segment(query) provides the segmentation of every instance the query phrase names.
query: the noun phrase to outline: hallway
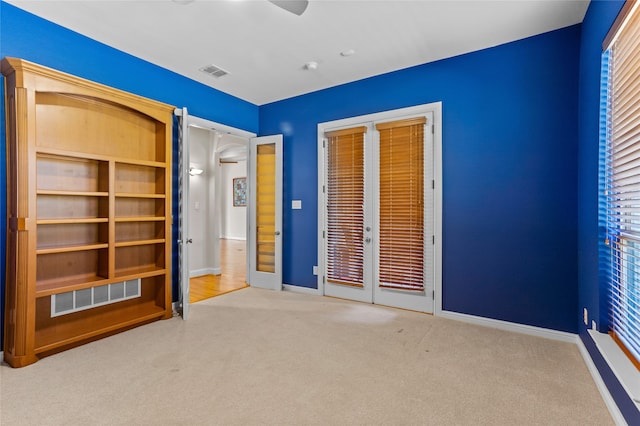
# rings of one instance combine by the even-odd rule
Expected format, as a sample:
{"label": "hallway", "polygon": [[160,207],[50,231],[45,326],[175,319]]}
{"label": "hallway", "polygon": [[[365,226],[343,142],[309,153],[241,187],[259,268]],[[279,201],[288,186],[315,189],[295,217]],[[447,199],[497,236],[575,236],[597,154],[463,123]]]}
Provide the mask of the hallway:
{"label": "hallway", "polygon": [[207,275],[190,278],[190,303],[194,303],[223,294],[244,288],[248,286],[245,281],[246,267],[246,241],[240,240],[220,239],[220,263],[222,275]]}

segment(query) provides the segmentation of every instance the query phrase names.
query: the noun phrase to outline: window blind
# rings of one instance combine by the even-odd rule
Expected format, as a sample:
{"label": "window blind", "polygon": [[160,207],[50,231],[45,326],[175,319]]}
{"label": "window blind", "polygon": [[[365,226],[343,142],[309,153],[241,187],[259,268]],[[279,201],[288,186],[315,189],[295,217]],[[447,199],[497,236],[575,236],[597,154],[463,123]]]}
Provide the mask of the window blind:
{"label": "window blind", "polygon": [[610,326],[615,337],[624,347],[636,365],[640,367],[640,14],[636,8],[617,33],[612,44],[602,57],[609,62],[608,74],[602,77],[608,78],[608,85],[606,134],[605,183],[607,241],[610,248]]}
{"label": "window blind", "polygon": [[275,199],[276,191],[276,149],[275,144],[262,144],[257,146],[256,165],[256,223],[257,227],[256,238],[256,267],[257,271],[271,273],[275,272],[275,241],[276,219]]}
{"label": "window blind", "polygon": [[364,263],[363,231],[364,223],[364,142],[367,128],[363,126],[324,133],[328,143],[327,152],[328,157],[326,194],[327,200],[327,257],[326,261],[327,269],[327,280],[333,283],[359,287],[363,287]]}
{"label": "window blind", "polygon": [[379,148],[379,256],[378,279],[380,287],[420,291],[424,290],[424,129],[426,120],[423,116],[419,118],[376,124],[376,128],[380,133]]}

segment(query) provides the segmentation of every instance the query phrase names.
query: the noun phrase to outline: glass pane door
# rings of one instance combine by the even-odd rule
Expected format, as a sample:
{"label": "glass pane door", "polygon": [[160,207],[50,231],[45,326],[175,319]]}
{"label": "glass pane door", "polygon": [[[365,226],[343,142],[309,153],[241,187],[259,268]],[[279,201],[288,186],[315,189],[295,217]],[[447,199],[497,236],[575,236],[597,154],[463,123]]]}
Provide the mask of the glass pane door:
{"label": "glass pane door", "polygon": [[251,145],[249,163],[250,178],[249,182],[250,246],[250,286],[280,290],[282,286],[281,248],[282,244],[281,228],[282,214],[282,134],[251,139]]}

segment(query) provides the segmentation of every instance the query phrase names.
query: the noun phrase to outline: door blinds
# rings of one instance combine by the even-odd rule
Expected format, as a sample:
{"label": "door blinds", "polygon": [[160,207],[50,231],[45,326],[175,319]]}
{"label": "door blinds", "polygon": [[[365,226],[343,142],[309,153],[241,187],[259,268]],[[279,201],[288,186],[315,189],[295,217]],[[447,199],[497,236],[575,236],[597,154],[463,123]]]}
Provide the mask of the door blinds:
{"label": "door blinds", "polygon": [[352,286],[363,287],[364,250],[363,243],[364,211],[364,141],[367,127],[357,127],[353,128],[329,132],[325,134],[328,143],[327,152],[328,156],[326,198],[327,196],[327,278],[329,282]]}
{"label": "door blinds", "polygon": [[257,227],[256,238],[256,270],[262,272],[275,272],[275,257],[276,205],[276,148],[275,144],[262,144],[257,146],[256,165],[256,223]]}
{"label": "door blinds", "polygon": [[379,272],[378,279],[380,287],[424,291],[424,126],[427,120],[423,117],[418,118],[377,124],[376,129],[380,132],[379,185]]}
{"label": "door blinds", "polygon": [[640,365],[640,36],[640,15],[637,8],[633,14],[619,33],[613,44],[605,55],[609,55],[609,79],[607,113],[607,137],[605,183],[606,187],[608,240],[611,251],[610,269],[611,327],[615,336],[620,340],[636,361],[636,365]]}

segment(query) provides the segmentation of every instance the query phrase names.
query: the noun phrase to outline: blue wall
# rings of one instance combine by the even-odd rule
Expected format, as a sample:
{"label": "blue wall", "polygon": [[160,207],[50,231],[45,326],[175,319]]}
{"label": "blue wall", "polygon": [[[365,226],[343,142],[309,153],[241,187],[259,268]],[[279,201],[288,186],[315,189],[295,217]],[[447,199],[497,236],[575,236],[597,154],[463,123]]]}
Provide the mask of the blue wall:
{"label": "blue wall", "polygon": [[258,106],[239,99],[122,52],[23,11],[4,2],[0,2],[1,13],[0,40],[0,57],[10,56],[24,59],[91,80],[179,107],[186,106],[191,114],[253,132],[258,131]]}
{"label": "blue wall", "polygon": [[[443,307],[447,310],[576,333],[577,287],[576,225],[577,151],[577,111],[580,26],[574,26],[527,39],[265,105],[260,107],[260,134],[284,133],[284,283],[316,288],[312,270],[317,258],[317,123],[436,101],[443,101]],[[302,199],[304,209],[293,211],[287,208],[293,199]]]}
{"label": "blue wall", "polygon": [[[0,1],[0,56],[18,57],[177,106],[187,106],[192,114],[262,134],[284,133],[284,283],[313,288],[317,286],[311,267],[317,263],[317,174],[316,123],[437,101],[443,101],[443,239],[443,309],[570,332],[578,332],[629,423],[640,423],[637,412],[586,334],[580,317],[583,306],[600,325],[606,324],[606,296],[598,276],[598,99],[601,43],[623,1],[592,1],[582,26],[575,26],[489,49],[372,78],[259,107],[210,88],[48,22]],[[0,220],[6,222],[6,175],[0,172]],[[6,230],[0,226],[0,259],[4,259]],[[287,208],[293,198],[303,200],[304,209],[293,211]],[[5,120],[0,120],[0,140],[5,141]],[[5,147],[0,147],[0,165],[5,163]],[[4,284],[4,261],[0,262],[0,275]],[[0,303],[3,309],[4,285],[0,289]],[[4,103],[0,101],[0,117],[4,117]],[[5,96],[0,85],[0,100]]]}
{"label": "blue wall", "polygon": [[578,214],[578,242],[579,308],[577,322],[581,324],[580,329],[585,329],[582,319],[582,308],[587,306],[590,318],[595,320],[600,325],[606,325],[606,300],[602,300],[599,289],[598,250],[599,246],[598,217],[598,173],[599,149],[600,81],[602,42],[625,1],[593,1],[590,5],[584,20],[581,40],[579,121]]}
{"label": "blue wall", "polygon": [[[238,128],[258,133],[258,107],[254,105],[107,46],[28,13],[4,2],[0,2],[0,58],[7,56],[21,58],[91,80],[179,107],[186,106],[191,114]],[[0,174],[0,222],[6,224],[6,174],[4,170]],[[5,123],[3,118],[0,122],[0,164],[5,165]],[[6,230],[3,225],[0,229],[0,259],[5,259],[6,247]],[[0,316],[4,319],[4,285],[2,285],[0,296]],[[5,261],[0,261],[0,275],[4,284],[5,278]],[[177,296],[177,274],[174,274],[174,301]],[[0,94],[4,100],[4,80],[2,79]],[[4,101],[0,105],[0,117],[4,117]],[[174,245],[174,270],[176,263],[177,250]],[[174,172],[177,167],[177,158],[174,159]],[[174,140],[174,157],[177,152]],[[176,181],[174,173],[174,196]],[[176,213],[174,199],[174,218]]]}
{"label": "blue wall", "polygon": [[591,321],[595,320],[599,330],[607,332],[607,311],[608,301],[606,281],[598,267],[603,251],[603,233],[598,228],[598,188],[600,81],[600,72],[602,43],[624,2],[620,1],[592,1],[583,22],[580,52],[579,97],[579,146],[578,169],[578,271],[579,283],[577,320],[580,336],[607,386],[623,415],[629,424],[640,424],[640,414],[631,400],[619,383],[588,335],[582,319],[582,308],[587,307]]}

